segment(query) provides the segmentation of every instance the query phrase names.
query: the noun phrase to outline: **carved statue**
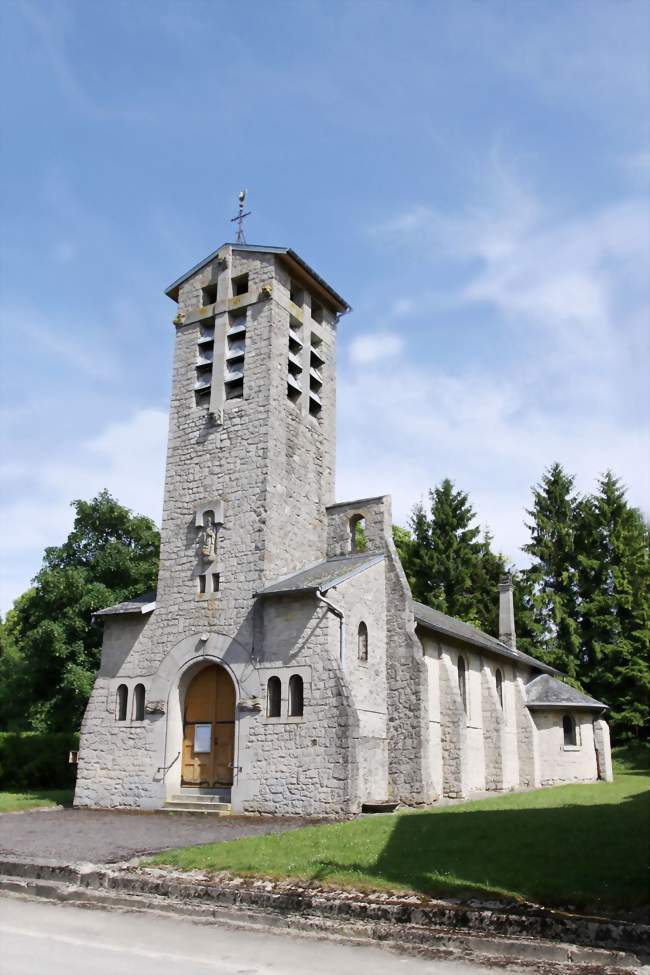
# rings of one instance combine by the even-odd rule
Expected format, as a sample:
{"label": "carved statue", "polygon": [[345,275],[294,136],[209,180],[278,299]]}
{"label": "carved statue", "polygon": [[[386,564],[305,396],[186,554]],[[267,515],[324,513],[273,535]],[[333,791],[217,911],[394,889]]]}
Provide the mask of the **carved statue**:
{"label": "carved statue", "polygon": [[217,533],[214,521],[214,515],[212,511],[207,511],[205,517],[204,525],[199,536],[199,544],[201,555],[206,561],[210,561],[215,558]]}

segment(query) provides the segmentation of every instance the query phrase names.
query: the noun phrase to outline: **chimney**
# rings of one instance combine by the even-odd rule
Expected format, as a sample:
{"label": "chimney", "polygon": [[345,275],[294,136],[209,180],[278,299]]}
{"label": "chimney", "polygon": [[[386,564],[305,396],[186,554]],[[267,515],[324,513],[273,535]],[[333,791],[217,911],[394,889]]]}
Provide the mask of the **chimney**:
{"label": "chimney", "polygon": [[513,586],[511,574],[505,574],[500,577],[499,584],[499,640],[514,650],[516,649],[516,638],[513,599]]}

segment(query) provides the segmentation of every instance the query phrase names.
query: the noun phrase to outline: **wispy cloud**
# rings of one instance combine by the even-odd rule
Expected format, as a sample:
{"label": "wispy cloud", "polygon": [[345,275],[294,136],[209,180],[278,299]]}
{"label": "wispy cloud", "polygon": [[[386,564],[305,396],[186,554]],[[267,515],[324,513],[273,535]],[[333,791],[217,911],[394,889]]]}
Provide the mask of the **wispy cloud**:
{"label": "wispy cloud", "polygon": [[370,365],[386,359],[393,359],[401,353],[403,345],[403,340],[398,334],[389,332],[377,332],[360,336],[353,340],[350,347],[350,358],[353,363],[361,365]]}

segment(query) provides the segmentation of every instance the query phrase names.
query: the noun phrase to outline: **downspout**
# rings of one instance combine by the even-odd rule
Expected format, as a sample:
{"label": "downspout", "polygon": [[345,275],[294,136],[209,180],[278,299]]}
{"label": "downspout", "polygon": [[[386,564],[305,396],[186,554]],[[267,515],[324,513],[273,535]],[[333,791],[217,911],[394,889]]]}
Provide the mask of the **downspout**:
{"label": "downspout", "polygon": [[341,667],[343,664],[344,651],[345,641],[345,616],[343,611],[329,600],[323,596],[321,590],[316,590],[315,593],[317,599],[326,605],[329,610],[335,615],[337,616],[340,622],[340,643],[339,652]]}

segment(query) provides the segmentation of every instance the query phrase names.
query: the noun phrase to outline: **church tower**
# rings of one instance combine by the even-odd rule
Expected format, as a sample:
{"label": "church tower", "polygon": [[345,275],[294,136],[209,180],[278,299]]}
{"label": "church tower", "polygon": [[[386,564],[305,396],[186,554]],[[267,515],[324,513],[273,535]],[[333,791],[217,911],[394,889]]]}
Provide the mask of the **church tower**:
{"label": "church tower", "polygon": [[237,244],[225,244],[172,284],[165,293],[178,304],[162,530],[157,615],[177,630],[191,626],[244,635],[253,595],[270,582],[326,557],[326,506],[334,501],[336,372],[336,328],[339,315],[349,310],[347,303],[291,249]]}

